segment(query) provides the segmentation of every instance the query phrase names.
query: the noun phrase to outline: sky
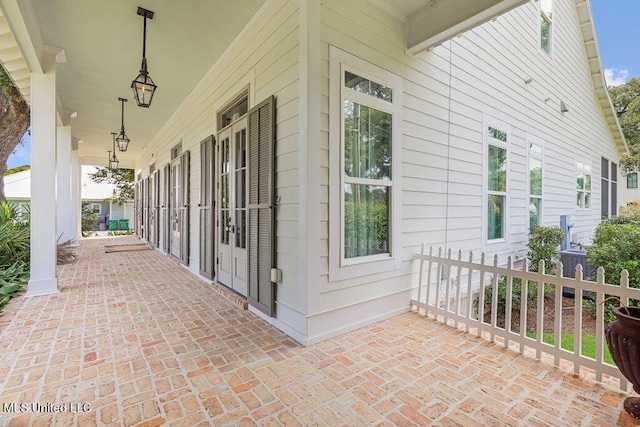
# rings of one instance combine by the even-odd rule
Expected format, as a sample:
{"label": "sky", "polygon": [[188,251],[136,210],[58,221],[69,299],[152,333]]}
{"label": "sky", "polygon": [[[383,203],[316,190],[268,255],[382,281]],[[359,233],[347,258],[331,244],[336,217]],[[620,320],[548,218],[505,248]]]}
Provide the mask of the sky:
{"label": "sky", "polygon": [[640,0],[591,0],[591,5],[601,59],[608,85],[619,85],[634,77],[640,77],[640,26],[638,20],[640,16]]}
{"label": "sky", "polygon": [[[619,85],[634,77],[640,77],[640,0],[591,0],[591,5],[602,64],[608,85]],[[8,159],[8,168],[17,167],[23,165],[30,164],[30,140],[27,136],[25,146],[18,147],[13,155]]]}

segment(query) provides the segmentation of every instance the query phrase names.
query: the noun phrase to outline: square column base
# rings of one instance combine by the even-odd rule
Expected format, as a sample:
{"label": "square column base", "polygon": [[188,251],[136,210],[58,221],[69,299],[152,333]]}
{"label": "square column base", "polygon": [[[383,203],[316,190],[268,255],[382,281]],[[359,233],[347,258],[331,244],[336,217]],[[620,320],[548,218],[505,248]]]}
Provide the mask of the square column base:
{"label": "square column base", "polygon": [[57,278],[49,278],[47,279],[43,279],[29,280],[27,290],[26,297],[30,297],[43,295],[56,294],[60,293],[58,286]]}

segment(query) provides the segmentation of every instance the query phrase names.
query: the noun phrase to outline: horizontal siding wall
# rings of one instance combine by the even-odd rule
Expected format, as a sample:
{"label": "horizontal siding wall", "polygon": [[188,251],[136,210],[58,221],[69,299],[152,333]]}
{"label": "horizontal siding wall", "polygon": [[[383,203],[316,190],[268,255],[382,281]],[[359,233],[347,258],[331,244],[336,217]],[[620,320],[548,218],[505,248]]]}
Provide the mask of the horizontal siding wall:
{"label": "horizontal siding wall", "polygon": [[[415,263],[410,259],[422,243],[465,251],[492,250],[484,243],[483,193],[484,169],[483,120],[488,117],[509,125],[509,169],[508,242],[495,250],[503,257],[525,249],[528,226],[528,135],[544,141],[543,225],[559,225],[560,215],[570,215],[579,240],[586,243],[591,237],[600,215],[600,157],[618,158],[608,128],[595,97],[573,0],[557,0],[554,4],[554,51],[551,57],[538,48],[538,2],[530,2],[426,53],[411,57],[404,50],[404,24],[378,9],[366,0],[327,0],[322,2],[322,103],[321,242],[320,311],[326,313],[402,292],[415,286]],[[402,268],[396,271],[335,282],[329,282],[329,250],[339,250],[340,242],[329,242],[329,226],[340,226],[329,221],[329,175],[341,172],[329,169],[330,150],[340,150],[340,141],[330,141],[329,95],[329,48],[330,44],[403,78],[402,195]],[[590,162],[592,169],[592,209],[581,211],[575,208],[576,159]],[[571,111],[561,114],[559,102],[563,100]],[[524,82],[530,76],[533,80],[529,85]]]}
{"label": "horizontal siding wall", "polygon": [[[148,165],[153,159],[162,174],[162,167],[170,161],[170,149],[181,140],[183,151],[191,150],[190,195],[190,270],[196,274],[199,270],[199,215],[198,208],[200,189],[200,141],[217,132],[216,113],[246,86],[250,84],[250,107],[272,95],[276,98],[276,193],[281,200],[276,216],[277,220],[276,229],[277,267],[283,271],[283,281],[279,284],[277,294],[278,304],[282,304],[294,311],[303,312],[305,307],[299,307],[298,252],[298,88],[299,60],[298,31],[299,22],[297,1],[275,0],[268,2],[250,26],[245,29],[224,56],[206,75],[145,150],[145,154],[138,161],[138,166],[142,165],[143,177],[148,173]],[[304,325],[290,325],[304,334]]]}

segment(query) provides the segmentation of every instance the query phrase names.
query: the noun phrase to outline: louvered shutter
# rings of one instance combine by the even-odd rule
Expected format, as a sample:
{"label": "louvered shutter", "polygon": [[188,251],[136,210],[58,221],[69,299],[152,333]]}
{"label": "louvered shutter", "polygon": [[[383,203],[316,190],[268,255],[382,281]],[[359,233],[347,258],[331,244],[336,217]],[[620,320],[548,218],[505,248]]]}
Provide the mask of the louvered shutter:
{"label": "louvered shutter", "polygon": [[199,239],[200,239],[199,252],[200,259],[199,266],[200,274],[207,278],[211,279],[213,275],[213,250],[212,211],[211,206],[212,196],[211,192],[213,187],[212,183],[213,151],[213,135],[200,142],[200,159],[201,163],[199,215],[200,232]]}
{"label": "louvered shutter", "polygon": [[159,171],[155,170],[151,175],[150,180],[150,187],[151,185],[150,194],[150,200],[151,198],[150,209],[151,213],[150,228],[151,241],[156,248],[159,244],[159,220],[160,222],[159,213]]}
{"label": "louvered shutter", "polygon": [[274,287],[270,277],[270,271],[273,265],[274,229],[274,196],[273,191],[275,178],[274,173],[275,108],[275,98],[272,96],[251,109],[248,114],[248,136],[249,146],[248,163],[249,169],[248,232],[248,302],[269,316],[274,316]]}
{"label": "louvered shutter", "polygon": [[180,161],[181,185],[181,193],[180,198],[181,204],[179,212],[180,212],[180,258],[183,264],[189,265],[189,203],[190,201],[189,196],[190,192],[189,185],[190,170],[189,163],[190,160],[189,151],[185,151],[181,156]]}
{"label": "louvered shutter", "polygon": [[141,186],[141,204],[142,208],[141,221],[141,236],[144,240],[149,241],[149,220],[148,216],[149,210],[148,211],[149,203],[148,195],[149,185],[149,178],[148,176],[143,179]]}
{"label": "louvered shutter", "polygon": [[171,230],[170,217],[170,187],[171,183],[170,176],[171,167],[169,163],[164,166],[163,177],[163,201],[161,207],[163,238],[163,249],[165,253],[169,253],[170,249],[170,234]]}

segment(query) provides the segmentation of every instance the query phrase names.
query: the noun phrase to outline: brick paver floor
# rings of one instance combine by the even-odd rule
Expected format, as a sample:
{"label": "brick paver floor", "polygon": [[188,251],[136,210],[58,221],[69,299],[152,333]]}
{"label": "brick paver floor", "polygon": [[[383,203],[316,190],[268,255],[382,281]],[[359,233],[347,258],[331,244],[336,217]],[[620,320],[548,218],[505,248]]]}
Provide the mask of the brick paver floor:
{"label": "brick paver floor", "polygon": [[132,236],[114,239],[86,239],[81,242],[78,261],[58,268],[62,291],[58,295],[13,299],[0,317],[0,426],[96,425],[185,426],[205,425],[404,426],[424,425],[463,426],[637,425],[622,409],[623,394],[610,385],[566,372],[414,314],[408,313],[306,348],[239,306],[156,250],[104,254],[103,244],[137,241]]}

